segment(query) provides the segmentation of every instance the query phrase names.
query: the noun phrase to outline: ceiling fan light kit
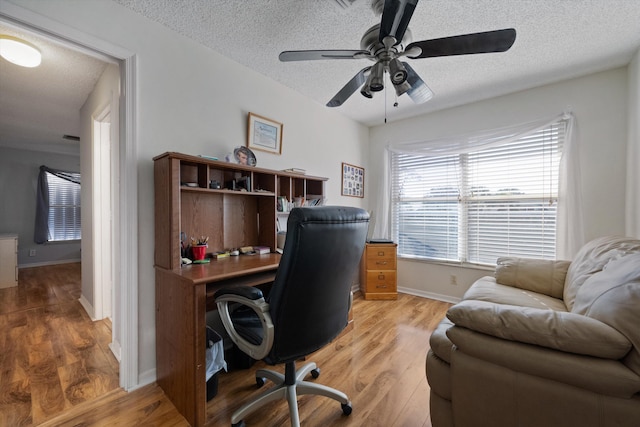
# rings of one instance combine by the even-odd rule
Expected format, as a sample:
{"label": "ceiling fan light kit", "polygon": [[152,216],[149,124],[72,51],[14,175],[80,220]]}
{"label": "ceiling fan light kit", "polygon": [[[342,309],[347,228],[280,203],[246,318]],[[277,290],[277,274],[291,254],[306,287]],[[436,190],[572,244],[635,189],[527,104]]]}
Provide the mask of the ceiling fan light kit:
{"label": "ceiling fan light kit", "polygon": [[390,78],[393,84],[397,86],[403,83],[407,80],[407,71],[401,63],[397,58],[394,58],[389,61],[389,68]]}
{"label": "ceiling fan light kit", "polygon": [[371,69],[371,71],[368,82],[372,92],[378,92],[384,90],[384,77],[385,67],[381,62],[377,62]]}
{"label": "ceiling fan light kit", "polygon": [[374,65],[360,70],[327,104],[328,108],[341,106],[357,89],[365,98],[373,98],[373,93],[384,90],[384,76],[387,72],[398,97],[406,93],[414,103],[424,103],[433,97],[433,92],[407,62],[402,62],[399,58],[419,59],[426,58],[484,53],[503,52],[508,51],[515,42],[516,31],[512,28],[412,42],[412,36],[408,26],[419,0],[373,0],[372,5],[374,12],[382,12],[381,22],[368,29],[363,36],[360,43],[361,50],[317,50],[283,51],[278,58],[283,62],[331,59],[367,59],[373,61]]}

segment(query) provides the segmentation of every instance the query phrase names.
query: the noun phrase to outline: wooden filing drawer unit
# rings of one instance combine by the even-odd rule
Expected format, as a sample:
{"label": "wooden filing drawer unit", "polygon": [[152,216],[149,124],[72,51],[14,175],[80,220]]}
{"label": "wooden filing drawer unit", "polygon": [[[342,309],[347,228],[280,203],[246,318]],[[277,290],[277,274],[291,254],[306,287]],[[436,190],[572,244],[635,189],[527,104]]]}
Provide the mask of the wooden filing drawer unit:
{"label": "wooden filing drawer unit", "polygon": [[375,243],[367,243],[362,258],[360,272],[360,289],[365,299],[397,299],[397,266],[396,249],[397,245],[392,243],[383,244]]}

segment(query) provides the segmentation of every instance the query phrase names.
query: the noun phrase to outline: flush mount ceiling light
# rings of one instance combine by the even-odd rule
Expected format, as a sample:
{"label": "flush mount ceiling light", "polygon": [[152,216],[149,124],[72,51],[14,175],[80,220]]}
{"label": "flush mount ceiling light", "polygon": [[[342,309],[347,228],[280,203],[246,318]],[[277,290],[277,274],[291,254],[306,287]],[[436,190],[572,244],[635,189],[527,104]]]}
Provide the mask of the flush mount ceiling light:
{"label": "flush mount ceiling light", "polygon": [[32,68],[40,65],[41,61],[41,54],[39,49],[30,43],[15,37],[7,35],[0,35],[0,56],[1,56],[8,61],[20,66]]}

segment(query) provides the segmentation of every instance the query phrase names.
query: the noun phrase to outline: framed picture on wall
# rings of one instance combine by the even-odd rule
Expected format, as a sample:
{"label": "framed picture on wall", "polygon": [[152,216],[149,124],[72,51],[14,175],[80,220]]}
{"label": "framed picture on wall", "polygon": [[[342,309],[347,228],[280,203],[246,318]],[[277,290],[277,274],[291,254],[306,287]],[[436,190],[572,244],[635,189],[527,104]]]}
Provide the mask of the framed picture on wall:
{"label": "framed picture on wall", "polygon": [[248,133],[247,148],[264,151],[280,155],[282,150],[282,138],[283,124],[267,118],[249,112],[248,119]]}
{"label": "framed picture on wall", "polygon": [[342,185],[341,194],[345,196],[357,197],[364,198],[364,168],[363,168],[342,162]]}

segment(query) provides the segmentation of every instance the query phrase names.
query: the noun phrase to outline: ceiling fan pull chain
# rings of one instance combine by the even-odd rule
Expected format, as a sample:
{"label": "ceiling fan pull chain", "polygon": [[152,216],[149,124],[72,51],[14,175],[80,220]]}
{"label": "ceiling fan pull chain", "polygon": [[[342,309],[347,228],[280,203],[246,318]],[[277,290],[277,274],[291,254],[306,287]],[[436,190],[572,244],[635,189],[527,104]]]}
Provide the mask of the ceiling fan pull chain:
{"label": "ceiling fan pull chain", "polygon": [[386,125],[387,121],[387,88],[385,84],[384,91],[384,95],[385,99],[384,103],[385,107],[385,113],[384,122]]}

